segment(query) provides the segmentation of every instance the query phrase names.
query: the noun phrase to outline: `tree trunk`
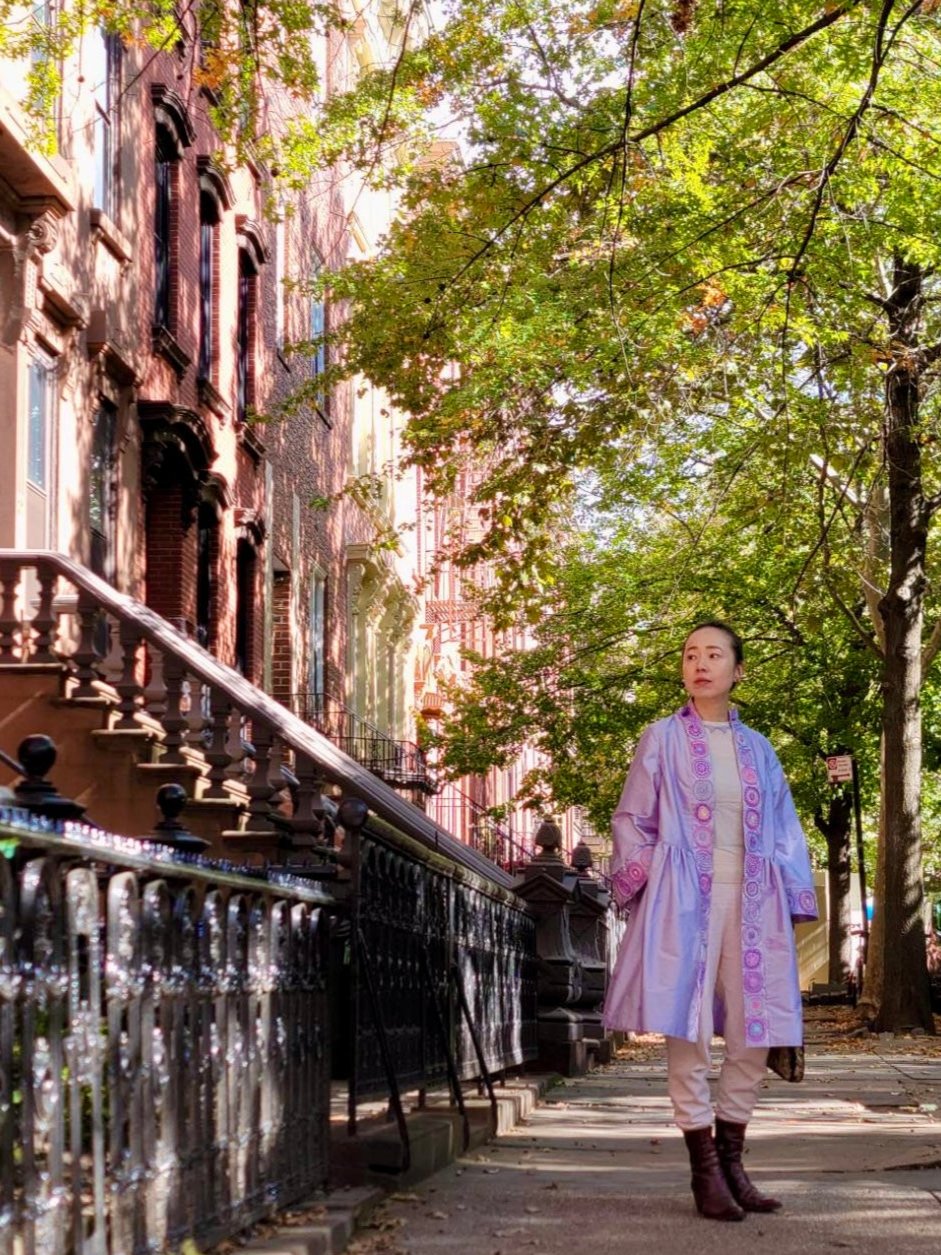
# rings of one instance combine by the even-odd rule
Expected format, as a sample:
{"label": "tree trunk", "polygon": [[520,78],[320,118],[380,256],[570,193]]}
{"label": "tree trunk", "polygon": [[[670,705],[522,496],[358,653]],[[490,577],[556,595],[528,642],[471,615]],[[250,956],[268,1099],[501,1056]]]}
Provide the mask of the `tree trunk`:
{"label": "tree trunk", "polygon": [[831,793],[826,818],[820,810],[815,817],[815,824],[827,840],[828,904],[828,983],[845,985],[849,978],[852,965],[852,942],[850,930],[851,835],[852,796],[846,789]]}
{"label": "tree trunk", "polygon": [[879,606],[885,630],[883,693],[885,859],[883,957],[884,992],[876,1024],[881,1031],[897,1031],[918,1027],[933,1033],[924,927],[920,816],[921,734],[920,689],[927,536],[930,511],[924,497],[918,429],[918,331],[922,297],[922,269],[896,256],[894,264],[894,290],[886,303],[892,359],[886,378],[884,445],[890,501],[890,572],[888,588]]}

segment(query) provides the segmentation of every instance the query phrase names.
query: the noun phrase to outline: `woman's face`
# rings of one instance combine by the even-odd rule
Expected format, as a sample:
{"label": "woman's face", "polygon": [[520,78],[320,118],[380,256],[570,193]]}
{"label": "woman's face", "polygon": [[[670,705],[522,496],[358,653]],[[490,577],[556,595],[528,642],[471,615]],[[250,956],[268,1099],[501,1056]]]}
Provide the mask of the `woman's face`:
{"label": "woman's face", "polygon": [[719,628],[704,627],[692,632],[685,642],[682,661],[682,675],[684,686],[690,697],[713,701],[727,700],[734,684],[743,677],[743,666],[736,661],[732,642],[728,635]]}

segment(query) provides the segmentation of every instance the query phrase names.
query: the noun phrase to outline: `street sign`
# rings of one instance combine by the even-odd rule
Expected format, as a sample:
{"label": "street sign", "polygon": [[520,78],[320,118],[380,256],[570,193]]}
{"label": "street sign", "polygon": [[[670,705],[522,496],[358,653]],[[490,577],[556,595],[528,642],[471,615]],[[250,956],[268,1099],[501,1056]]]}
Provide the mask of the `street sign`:
{"label": "street sign", "polygon": [[830,755],[826,758],[828,781],[832,784],[849,782],[853,781],[853,760],[851,754]]}

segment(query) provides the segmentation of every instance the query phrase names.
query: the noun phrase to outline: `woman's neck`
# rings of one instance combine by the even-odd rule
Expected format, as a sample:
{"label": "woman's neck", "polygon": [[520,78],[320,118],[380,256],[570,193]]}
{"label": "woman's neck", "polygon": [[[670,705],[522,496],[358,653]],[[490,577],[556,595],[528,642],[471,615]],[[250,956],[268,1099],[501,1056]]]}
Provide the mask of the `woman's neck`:
{"label": "woman's neck", "polygon": [[706,722],[723,722],[728,720],[730,705],[728,698],[711,698],[691,698],[692,706],[701,719]]}

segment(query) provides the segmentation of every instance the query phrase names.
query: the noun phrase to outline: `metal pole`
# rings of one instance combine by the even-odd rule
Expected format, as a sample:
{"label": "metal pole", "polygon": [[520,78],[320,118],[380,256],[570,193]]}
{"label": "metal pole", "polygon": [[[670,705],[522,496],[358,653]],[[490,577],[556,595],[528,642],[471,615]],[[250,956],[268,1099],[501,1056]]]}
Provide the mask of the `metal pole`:
{"label": "metal pole", "polygon": [[856,831],[858,874],[861,901],[862,921],[862,951],[863,963],[866,963],[868,955],[869,927],[868,923],[865,861],[861,820],[861,809],[858,770],[856,755],[851,755],[854,811]]}

